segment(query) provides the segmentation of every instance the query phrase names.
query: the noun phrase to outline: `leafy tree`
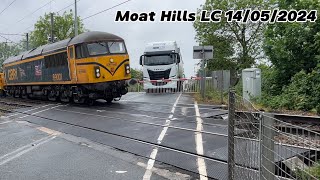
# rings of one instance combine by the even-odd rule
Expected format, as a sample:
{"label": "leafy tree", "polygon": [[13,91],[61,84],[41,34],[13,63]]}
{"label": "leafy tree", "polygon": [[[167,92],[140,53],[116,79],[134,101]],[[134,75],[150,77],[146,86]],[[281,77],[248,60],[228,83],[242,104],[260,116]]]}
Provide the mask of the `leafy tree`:
{"label": "leafy tree", "polygon": [[131,68],[131,74],[132,78],[139,79],[137,80],[142,80],[143,79],[143,75],[142,71],[141,71],[137,69]]}
{"label": "leafy tree", "polygon": [[[74,16],[72,12],[72,11],[68,12],[65,12],[61,15],[54,13],[54,27],[53,32],[55,37],[57,37],[57,40],[63,40],[74,36]],[[30,35],[30,47],[34,48],[48,43],[48,37],[50,36],[51,30],[51,21],[50,14],[45,14],[44,17],[40,17],[40,18],[34,26],[34,30]],[[85,31],[84,26],[80,18],[78,18],[78,32],[79,34]]]}
{"label": "leafy tree", "polygon": [[21,50],[21,48],[17,45],[13,44],[11,45],[5,42],[1,43],[0,44],[0,72],[2,72],[2,65],[3,61],[7,59],[9,57],[14,55],[18,55]]}
{"label": "leafy tree", "polygon": [[[265,34],[264,48],[267,55],[275,68],[275,74],[274,79],[277,86],[275,92],[280,93],[283,85],[288,85],[291,79],[294,75],[302,70],[310,74],[320,61],[320,21],[318,20],[315,22],[310,22],[302,23],[298,22],[278,23],[268,25]],[[311,10],[314,9],[320,11],[320,5],[317,1],[309,0],[291,1],[293,0],[279,0],[279,9],[294,9],[298,10],[303,9]]]}
{"label": "leafy tree", "polygon": [[[214,46],[216,56],[213,61],[218,59],[222,61],[229,62],[230,70],[235,65],[237,69],[241,69],[249,67],[254,64],[256,59],[263,54],[261,46],[263,37],[263,31],[266,25],[260,22],[256,23],[248,22],[249,23],[227,22],[226,16],[221,16],[221,22],[217,23],[213,22],[204,23],[199,21],[199,16],[194,24],[196,32],[196,37],[197,41],[201,44],[210,44]],[[219,9],[225,12],[229,10],[235,9],[239,10],[248,9],[267,9],[270,7],[271,1],[257,0],[206,0],[205,4],[201,8],[199,11],[203,10],[207,10],[209,12]]]}

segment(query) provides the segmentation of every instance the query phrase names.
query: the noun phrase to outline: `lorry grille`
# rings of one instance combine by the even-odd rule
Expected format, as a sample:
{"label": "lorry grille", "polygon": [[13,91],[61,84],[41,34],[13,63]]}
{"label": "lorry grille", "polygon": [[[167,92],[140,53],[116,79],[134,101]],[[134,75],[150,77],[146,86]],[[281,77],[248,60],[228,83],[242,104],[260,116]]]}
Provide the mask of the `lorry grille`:
{"label": "lorry grille", "polygon": [[163,71],[154,71],[148,70],[148,75],[149,73],[150,80],[156,80],[165,79],[169,79],[169,74],[170,76],[171,67],[170,69]]}

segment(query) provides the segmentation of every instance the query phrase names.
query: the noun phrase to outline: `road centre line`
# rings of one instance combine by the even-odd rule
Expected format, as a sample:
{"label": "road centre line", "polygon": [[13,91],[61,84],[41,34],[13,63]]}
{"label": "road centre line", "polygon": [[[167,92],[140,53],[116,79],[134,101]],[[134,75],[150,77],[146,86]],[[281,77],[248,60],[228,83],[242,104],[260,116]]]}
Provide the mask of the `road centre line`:
{"label": "road centre line", "polygon": [[2,156],[0,156],[0,160],[5,158],[11,155],[19,152],[27,148],[32,146],[32,144],[36,144],[46,140],[49,139],[50,136],[46,136],[46,137],[40,139],[28,144],[17,149],[13,151]]}
{"label": "road centre line", "polygon": [[15,155],[10,156],[8,154],[7,156],[9,156],[8,158],[0,162],[0,166],[5,164],[21,156],[26,153],[31,151],[35,149],[41,145],[46,143],[54,139],[55,138],[57,137],[55,136],[51,136],[50,138],[42,140],[43,141],[40,141],[36,144],[30,147],[30,146],[29,144],[29,148],[23,149],[21,151],[17,151],[16,149],[16,154],[12,153],[14,152],[10,153]]}
{"label": "road centre line", "polygon": [[2,117],[7,118],[20,114],[24,114],[24,113],[39,109],[45,107],[49,106],[50,105],[54,105],[52,104],[49,104],[39,107],[31,109],[26,111],[20,112],[18,112],[9,116],[4,116]]}
{"label": "road centre line", "polygon": [[[202,123],[202,119],[200,118],[200,114],[198,106],[196,100],[194,106],[197,118],[196,117],[197,122],[197,126],[196,130],[198,131],[195,136],[196,146],[196,148],[197,154],[202,155],[204,154],[203,149],[203,145],[202,134],[198,132],[201,132],[203,128]],[[207,173],[205,161],[202,157],[198,156],[197,161],[198,169],[200,176],[200,180],[208,180],[207,175]]]}
{"label": "road centre line", "polygon": [[29,114],[18,118],[20,118],[21,119],[26,117],[36,115],[34,114],[39,114],[39,113],[47,111],[61,106],[67,106],[65,105],[59,105],[49,108],[39,111],[36,112],[29,115]]}
{"label": "road centre line", "polygon": [[[151,179],[152,171],[158,150],[158,147],[155,147],[150,155],[147,165],[146,171],[143,177],[143,180],[149,180]],[[161,143],[168,129],[168,125],[169,126],[175,110],[175,108],[182,94],[183,93],[180,93],[175,102],[172,108],[171,113],[166,121],[165,126],[161,132],[157,140],[159,145]]]}
{"label": "road centre line", "polygon": [[3,121],[5,122],[0,122],[0,125],[5,124],[12,122],[13,121]]}

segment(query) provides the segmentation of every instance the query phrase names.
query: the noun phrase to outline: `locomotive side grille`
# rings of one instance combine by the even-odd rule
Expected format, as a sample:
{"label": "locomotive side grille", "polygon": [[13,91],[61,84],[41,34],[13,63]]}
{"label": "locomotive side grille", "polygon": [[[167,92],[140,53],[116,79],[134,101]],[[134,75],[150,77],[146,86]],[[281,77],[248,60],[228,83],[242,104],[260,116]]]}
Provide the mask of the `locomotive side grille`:
{"label": "locomotive side grille", "polygon": [[148,70],[148,75],[149,73],[150,80],[156,80],[165,79],[169,79],[171,68],[170,69],[163,71],[154,71]]}

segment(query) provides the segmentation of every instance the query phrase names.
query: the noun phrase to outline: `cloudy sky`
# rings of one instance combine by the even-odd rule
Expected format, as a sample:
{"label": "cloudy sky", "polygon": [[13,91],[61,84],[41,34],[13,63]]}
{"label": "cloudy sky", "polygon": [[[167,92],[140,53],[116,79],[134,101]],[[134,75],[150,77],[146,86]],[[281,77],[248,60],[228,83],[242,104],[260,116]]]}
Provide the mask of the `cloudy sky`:
{"label": "cloudy sky", "polygon": [[[192,22],[160,22],[159,19],[161,10],[187,10],[194,13],[206,0],[189,0],[185,1],[179,0],[133,0],[122,5],[83,21],[86,29],[93,31],[104,31],[118,35],[125,39],[129,53],[132,67],[140,69],[139,60],[140,55],[141,55],[147,42],[176,40],[181,49],[184,62],[185,72],[187,77],[194,75],[194,68],[197,61],[192,59],[192,47],[198,43],[195,40],[195,33]],[[18,33],[22,34],[32,30],[34,24],[40,16],[52,11],[56,12],[73,3],[75,0],[16,0],[10,7],[0,14],[0,33]],[[125,0],[80,0],[78,3],[78,15],[82,18],[84,18],[120,3]],[[124,11],[129,10],[133,12],[148,12],[153,11],[157,13],[157,17],[155,22],[115,22],[115,15],[118,10]],[[0,12],[12,2],[14,0],[0,0]],[[20,36],[4,36],[16,42],[23,38]],[[0,37],[0,42],[5,41]],[[36,9],[40,9],[34,13],[33,13]]]}

